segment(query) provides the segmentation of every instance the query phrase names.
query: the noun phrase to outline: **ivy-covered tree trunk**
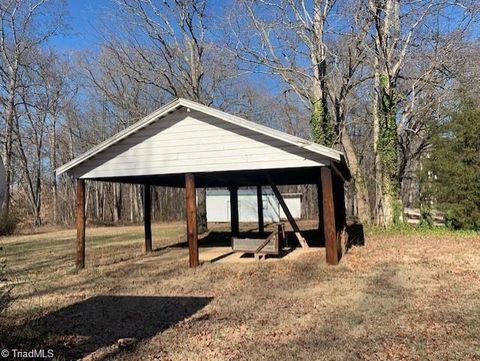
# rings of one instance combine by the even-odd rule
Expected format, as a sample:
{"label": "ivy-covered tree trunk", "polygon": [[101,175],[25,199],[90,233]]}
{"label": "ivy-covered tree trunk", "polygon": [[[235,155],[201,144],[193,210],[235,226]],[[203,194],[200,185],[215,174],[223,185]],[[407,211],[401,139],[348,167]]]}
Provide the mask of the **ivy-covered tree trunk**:
{"label": "ivy-covered tree trunk", "polygon": [[404,43],[402,49],[397,49],[402,35],[401,31],[400,2],[396,0],[385,0],[381,1],[369,0],[369,8],[374,17],[374,29],[375,33],[374,40],[375,49],[374,64],[374,83],[373,116],[373,145],[375,157],[374,167],[375,171],[375,200],[374,215],[377,224],[384,226],[400,221],[403,209],[399,194],[398,166],[397,104],[398,99],[397,84],[399,77],[399,70],[403,64],[406,48],[409,40]]}
{"label": "ivy-covered tree trunk", "polygon": [[374,126],[375,160],[376,192],[376,201],[375,216],[377,224],[384,226],[394,223],[400,222],[402,217],[402,206],[399,193],[398,170],[397,126],[396,117],[396,102],[394,90],[391,86],[389,76],[384,73],[377,72],[375,81],[376,85],[377,98],[374,104]]}
{"label": "ivy-covered tree trunk", "polygon": [[313,21],[310,58],[313,71],[312,82],[309,97],[311,105],[311,117],[310,122],[313,140],[317,143],[322,145],[331,146],[334,140],[334,130],[332,124],[332,120],[328,110],[326,77],[327,73],[327,64],[326,60],[327,56],[324,40],[324,28],[326,19],[326,15],[323,11],[322,3],[316,0],[313,4]]}
{"label": "ivy-covered tree trunk", "polygon": [[[331,147],[333,147],[337,141],[345,153],[353,177],[352,184],[353,184],[354,212],[358,217],[361,222],[365,224],[370,223],[371,218],[368,191],[355,150],[345,126],[343,109],[339,106],[334,108],[333,115],[329,112],[327,96],[327,88],[325,80],[326,74],[326,60],[321,58],[312,58],[313,63],[317,65],[314,69],[313,85],[311,91],[311,110],[312,110],[310,122],[313,139],[316,143]],[[324,54],[319,50],[318,54]]]}
{"label": "ivy-covered tree trunk", "polygon": [[310,122],[312,133],[313,140],[317,143],[327,146],[332,146],[335,140],[334,129],[332,123],[331,116],[329,115],[326,101],[320,99],[312,102],[312,113]]}

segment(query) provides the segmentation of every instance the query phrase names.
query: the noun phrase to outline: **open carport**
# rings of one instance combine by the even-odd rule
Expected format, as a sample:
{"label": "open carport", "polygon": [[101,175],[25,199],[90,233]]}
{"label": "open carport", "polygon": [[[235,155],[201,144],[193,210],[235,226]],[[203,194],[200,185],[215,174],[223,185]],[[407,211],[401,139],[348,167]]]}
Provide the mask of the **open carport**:
{"label": "open carport", "polygon": [[[238,187],[257,187],[259,200],[261,205],[261,187],[270,186],[277,197],[301,246],[307,248],[308,244],[287,208],[277,187],[283,185],[313,184],[318,186],[319,204],[319,218],[323,233],[327,263],[337,265],[341,256],[340,239],[345,226],[344,182],[351,178],[342,153],[332,149],[185,99],[176,99],[56,170],[58,175],[66,172],[77,180],[76,214],[77,238],[77,249],[76,264],[79,269],[85,267],[85,181],[91,180],[144,185],[144,198],[145,252],[151,252],[152,248],[150,186],[184,187],[186,196],[187,233],[190,267],[199,266],[197,220],[196,188],[227,187],[230,192],[231,218],[231,230],[233,235],[239,234],[238,206]],[[264,230],[262,208],[258,207],[259,230]]]}

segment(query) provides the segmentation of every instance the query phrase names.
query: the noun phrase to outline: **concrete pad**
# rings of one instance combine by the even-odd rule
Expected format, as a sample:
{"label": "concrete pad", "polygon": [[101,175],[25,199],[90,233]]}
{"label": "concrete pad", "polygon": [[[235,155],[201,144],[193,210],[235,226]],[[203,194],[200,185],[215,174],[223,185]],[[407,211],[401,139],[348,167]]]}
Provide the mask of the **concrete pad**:
{"label": "concrete pad", "polygon": [[199,247],[199,257],[201,263],[241,263],[262,262],[266,262],[286,260],[298,260],[303,255],[311,253],[324,251],[324,248],[311,248],[305,249],[301,248],[297,248],[288,253],[283,258],[278,258],[273,256],[269,256],[264,260],[256,260],[252,255],[239,252],[233,252],[231,247]]}
{"label": "concrete pad", "polygon": [[234,254],[231,248],[232,247],[199,247],[199,259],[201,263],[209,263],[213,262],[229,257]]}
{"label": "concrete pad", "polygon": [[[251,255],[239,252],[233,252],[231,247],[227,246],[222,247],[199,247],[199,258],[201,263],[223,263],[221,264],[236,263],[269,262],[274,261],[289,260],[287,261],[297,260],[302,257],[302,255],[319,252],[319,258],[324,259],[325,248],[312,247],[305,249],[299,247],[286,254],[284,257],[280,258],[269,256],[264,260],[257,260]],[[135,263],[139,264],[175,261],[179,259],[184,259],[188,260],[188,249],[184,248],[168,248],[157,253],[154,252],[137,260]]]}
{"label": "concrete pad", "polygon": [[291,252],[284,256],[283,259],[288,260],[296,260],[303,255],[310,253],[320,252],[321,251],[325,252],[325,248],[316,247],[302,248],[301,249],[300,247],[295,249]]}

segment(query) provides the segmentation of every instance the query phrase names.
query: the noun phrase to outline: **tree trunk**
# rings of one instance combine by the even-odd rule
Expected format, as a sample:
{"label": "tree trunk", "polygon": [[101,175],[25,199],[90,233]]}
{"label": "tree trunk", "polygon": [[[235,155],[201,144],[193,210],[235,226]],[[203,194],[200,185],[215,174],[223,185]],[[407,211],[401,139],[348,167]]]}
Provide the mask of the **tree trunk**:
{"label": "tree trunk", "polygon": [[114,203],[113,212],[113,221],[116,222],[121,221],[122,217],[122,188],[121,184],[114,183],[112,184],[113,192]]}
{"label": "tree trunk", "polygon": [[312,87],[310,91],[310,100],[312,112],[310,122],[312,131],[313,139],[316,143],[331,146],[334,140],[334,131],[329,114],[327,96],[326,76],[327,72],[326,51],[323,39],[324,24],[324,20],[320,2],[314,2],[314,12],[313,29],[312,44],[313,48],[310,53],[310,59],[312,64],[313,70]]}
{"label": "tree trunk", "polygon": [[197,189],[198,209],[197,207],[198,221],[197,219],[198,225],[198,233],[200,234],[204,233],[208,231],[207,219],[206,204],[206,188],[199,188],[201,189]]}
{"label": "tree trunk", "polygon": [[57,169],[57,153],[56,149],[57,147],[56,140],[57,136],[56,131],[56,123],[54,122],[52,131],[50,145],[51,143],[51,151],[52,183],[52,192],[53,212],[52,219],[54,224],[58,224],[58,189],[57,178],[55,172],[56,167]]}
{"label": "tree trunk", "polygon": [[133,202],[134,198],[133,191],[133,185],[129,185],[129,199],[130,221],[132,224],[134,221],[134,217]]}
{"label": "tree trunk", "polygon": [[375,159],[375,181],[376,185],[374,215],[377,224],[384,226],[389,225],[400,220],[402,211],[398,183],[398,162],[396,108],[395,75],[392,70],[393,55],[389,46],[398,40],[400,19],[399,6],[395,0],[386,0],[383,8],[376,2],[370,1],[370,8],[377,16],[375,32],[375,45],[376,49],[374,61],[374,80],[373,119],[373,143]]}
{"label": "tree trunk", "polygon": [[375,172],[377,187],[376,198],[376,220],[379,225],[386,226],[401,220],[402,207],[399,195],[398,172],[398,157],[396,111],[395,95],[390,83],[390,79],[388,75],[377,70],[375,76],[376,92],[377,94],[374,111],[374,118],[376,130],[374,141],[375,147]]}
{"label": "tree trunk", "polygon": [[373,211],[373,215],[376,224],[381,224],[381,209],[382,195],[380,182],[382,177],[380,166],[380,161],[378,151],[379,132],[380,122],[380,103],[379,101],[380,77],[379,60],[376,56],[374,63],[375,72],[374,77],[374,93],[372,105],[372,135],[373,139],[372,139],[374,155],[374,167],[375,189],[375,205]]}
{"label": "tree trunk", "polygon": [[42,223],[41,211],[42,201],[42,194],[41,190],[42,186],[41,171],[41,145],[39,145],[37,156],[37,166],[35,178],[35,192],[34,196],[35,202],[35,225],[39,227]]}
{"label": "tree trunk", "polygon": [[368,191],[364,176],[363,176],[355,150],[346,129],[343,129],[342,133],[342,144],[353,179],[352,181],[354,190],[354,214],[357,215],[361,223],[368,224],[371,222],[371,212],[369,204],[369,198]]}
{"label": "tree trunk", "polygon": [[6,126],[5,149],[5,195],[4,212],[8,215],[10,211],[11,195],[12,171],[12,162],[13,140],[14,107],[15,107],[14,101],[15,81],[12,79],[9,84],[9,93],[7,102],[6,113]]}

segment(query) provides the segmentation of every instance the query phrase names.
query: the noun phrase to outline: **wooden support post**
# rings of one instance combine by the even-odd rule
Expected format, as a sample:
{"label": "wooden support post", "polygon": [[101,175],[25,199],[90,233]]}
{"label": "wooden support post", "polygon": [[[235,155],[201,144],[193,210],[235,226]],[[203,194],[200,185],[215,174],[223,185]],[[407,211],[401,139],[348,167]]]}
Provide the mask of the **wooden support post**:
{"label": "wooden support post", "polygon": [[332,173],[329,167],[322,167],[321,170],[322,197],[323,211],[323,223],[326,253],[326,260],[328,264],[333,265],[338,264],[339,259],[338,255],[335,216],[334,199],[332,179]]}
{"label": "wooden support post", "polygon": [[283,250],[286,244],[286,237],[284,223],[279,223],[277,226],[277,238],[279,254],[280,257],[283,257]]}
{"label": "wooden support post", "polygon": [[144,207],[144,230],[145,234],[144,253],[148,253],[152,251],[152,240],[151,217],[151,186],[148,184],[144,184],[144,193],[143,191],[144,199],[143,203]]}
{"label": "wooden support post", "polygon": [[77,269],[83,269],[85,266],[85,180],[81,179],[77,179],[76,194],[76,217],[77,239],[76,264]]}
{"label": "wooden support post", "polygon": [[231,186],[233,187],[229,187],[230,197],[230,205],[231,227],[231,232],[233,236],[237,237],[239,234],[239,219],[238,198],[238,187],[236,186]]}
{"label": "wooden support post", "polygon": [[334,187],[333,185],[334,193],[334,204],[335,210],[336,230],[337,246],[338,260],[340,260],[343,254],[343,250],[346,246],[345,230],[346,226],[346,218],[345,197],[344,178],[338,175],[333,177]]}
{"label": "wooden support post", "polygon": [[296,222],[288,208],[282,196],[277,187],[274,183],[269,174],[267,174],[267,179],[269,183],[287,218],[294,231],[297,238],[302,248],[309,248],[309,247],[304,237],[301,235],[300,230]]}
{"label": "wooden support post", "polygon": [[258,225],[259,233],[262,234],[264,233],[264,224],[263,205],[262,190],[262,186],[260,185],[258,186],[257,187],[257,198],[258,218]]}
{"label": "wooden support post", "polygon": [[323,230],[323,202],[322,189],[321,180],[319,180],[319,182],[317,184],[317,197],[318,217],[318,230]]}
{"label": "wooden support post", "polygon": [[185,183],[186,205],[187,229],[187,235],[189,250],[189,263],[190,267],[195,267],[199,266],[198,241],[198,232],[196,202],[196,194],[195,179],[193,174],[185,174]]}

